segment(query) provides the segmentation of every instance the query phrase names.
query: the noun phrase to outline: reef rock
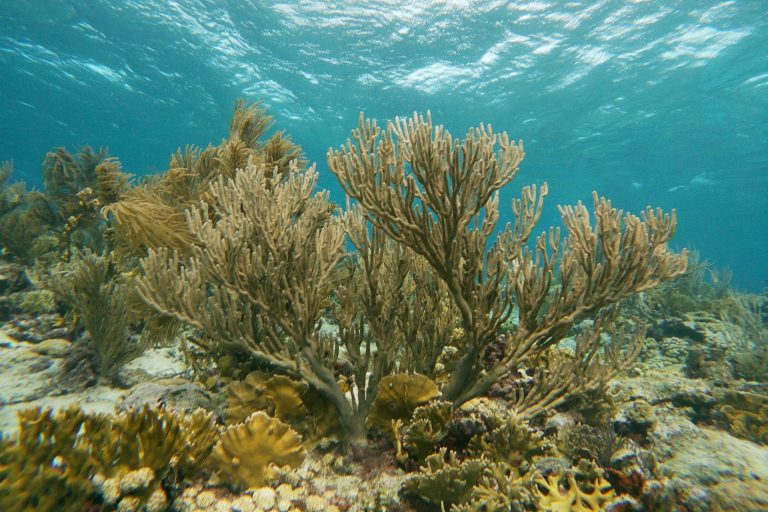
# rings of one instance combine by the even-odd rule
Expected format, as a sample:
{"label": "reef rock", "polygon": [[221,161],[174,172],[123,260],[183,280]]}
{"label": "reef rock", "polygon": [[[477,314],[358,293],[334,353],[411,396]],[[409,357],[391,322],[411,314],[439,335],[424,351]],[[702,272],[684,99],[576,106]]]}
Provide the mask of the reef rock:
{"label": "reef rock", "polygon": [[191,412],[199,408],[211,411],[215,409],[214,397],[208,391],[196,384],[181,380],[165,380],[141,383],[130,389],[118,406],[119,410],[139,409],[145,405],[156,407],[162,406],[175,411]]}

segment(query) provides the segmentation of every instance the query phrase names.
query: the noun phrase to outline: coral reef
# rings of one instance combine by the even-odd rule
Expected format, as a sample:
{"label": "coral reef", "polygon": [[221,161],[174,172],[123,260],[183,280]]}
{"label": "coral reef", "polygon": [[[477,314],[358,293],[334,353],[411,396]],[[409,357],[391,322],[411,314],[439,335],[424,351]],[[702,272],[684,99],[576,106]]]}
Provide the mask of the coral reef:
{"label": "coral reef", "polygon": [[768,394],[763,394],[733,391],[726,391],[720,399],[719,412],[726,418],[729,430],[739,437],[743,437],[768,446]]}
{"label": "coral reef", "polygon": [[[362,117],[348,144],[328,152],[328,164],[349,197],[345,209],[315,190],[319,174],[285,133],[272,130],[271,119],[260,106],[237,102],[227,137],[216,146],[182,148],[172,155],[168,170],[134,185],[105,149],[53,150],[44,163],[45,192],[30,192],[10,182],[11,164],[0,165],[0,319],[1,427],[15,433],[0,438],[0,506],[3,510],[292,511],[451,510],[455,512],[675,510],[758,510],[768,507],[765,368],[768,303],[765,294],[748,296],[730,289],[727,272],[718,273],[695,255],[675,254],[666,247],[675,230],[675,215],[648,208],[639,216],[623,213],[595,194],[591,213],[585,204],[561,208],[566,237],[555,228],[533,239],[548,186],[526,187],[512,205],[515,222],[499,230],[499,193],[519,174],[523,146],[483,125],[456,140],[427,115],[391,121],[383,127]],[[8,425],[15,410],[20,412],[17,427]],[[66,407],[75,402],[99,413]]]}
{"label": "coral reef", "polygon": [[[402,440],[402,446],[409,456],[422,464],[428,455],[436,451],[437,446],[447,435],[449,431],[449,423],[452,417],[453,409],[449,402],[441,401],[434,401],[428,404],[416,408],[408,425],[403,429]],[[399,458],[404,457],[400,453]]]}
{"label": "coral reef", "polygon": [[455,452],[447,452],[444,447],[436,453],[426,458],[426,464],[421,469],[419,473],[405,482],[403,488],[404,493],[416,496],[422,499],[435,504],[458,504],[466,501],[473,487],[478,484],[483,474],[486,464],[482,459],[471,459],[460,461]]}
{"label": "coral reef", "polygon": [[539,498],[541,509],[549,511],[592,512],[603,510],[603,506],[609,502],[615,494],[609,482],[597,476],[594,481],[583,483],[577,482],[576,478],[571,471],[561,475],[551,475],[545,479],[536,480],[540,490]]}

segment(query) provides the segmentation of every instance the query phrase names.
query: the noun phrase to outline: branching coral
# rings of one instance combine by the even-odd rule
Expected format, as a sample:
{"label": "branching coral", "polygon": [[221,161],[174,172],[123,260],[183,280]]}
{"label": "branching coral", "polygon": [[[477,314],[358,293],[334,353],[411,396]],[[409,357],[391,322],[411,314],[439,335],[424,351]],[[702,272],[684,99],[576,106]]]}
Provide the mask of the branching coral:
{"label": "branching coral", "polygon": [[244,168],[251,162],[256,166],[263,166],[268,177],[273,175],[282,177],[290,173],[290,161],[303,170],[305,162],[300,149],[285,135],[279,131],[265,138],[272,125],[272,119],[259,104],[248,104],[240,99],[235,106],[230,125],[229,137],[216,146],[209,146],[204,149],[193,146],[187,146],[172,155],[168,171],[156,177],[149,178],[122,196],[120,201],[108,205],[103,212],[105,216],[112,219],[116,228],[116,237],[121,248],[132,254],[145,255],[147,248],[171,248],[187,253],[191,246],[199,243],[186,224],[186,211],[209,199],[208,189],[219,177],[234,178],[237,170]]}
{"label": "branching coral", "polygon": [[12,170],[12,163],[7,161],[0,163],[0,247],[5,251],[24,261],[30,262],[43,254],[43,244],[38,243],[37,238],[46,233],[58,222],[59,218],[51,202],[41,192],[27,192],[22,182],[9,183]]}
{"label": "branching coral", "polygon": [[512,415],[492,431],[475,436],[471,441],[469,447],[470,454],[477,457],[484,457],[493,462],[502,463],[517,468],[532,461],[534,457],[543,455],[552,451],[551,447],[544,439],[542,434],[530,428],[527,422],[523,420],[518,416]]}
{"label": "branching coral", "polygon": [[555,512],[598,512],[603,510],[603,506],[613,498],[615,494],[609,483],[601,477],[596,477],[592,482],[578,482],[572,470],[561,474],[553,474],[545,478],[539,478],[537,482],[539,489],[539,503],[541,510]]}
{"label": "branching coral", "polygon": [[[151,187],[158,195],[169,193],[169,183],[184,184],[174,195],[185,213],[190,242],[175,240],[154,248],[146,236],[141,243],[150,247],[139,282],[142,297],[162,315],[190,324],[219,345],[245,350],[262,369],[302,381],[336,408],[348,442],[364,442],[374,399],[388,375],[402,372],[449,376],[440,394],[455,407],[486,392],[496,382],[526,370],[534,373],[533,386],[511,398],[522,415],[531,417],[598,389],[633,360],[639,343],[619,331],[607,343],[601,335],[612,323],[606,309],[616,302],[684,271],[685,255],[673,255],[665,246],[675,230],[675,216],[648,208],[640,217],[623,213],[595,195],[593,217],[584,205],[560,208],[569,237],[561,240],[557,229],[541,235],[532,250],[527,245],[540,214],[547,187],[528,187],[512,205],[517,221],[495,236],[499,215],[498,192],[517,175],[523,147],[483,126],[471,131],[463,141],[454,140],[442,127],[433,127],[429,116],[390,122],[385,131],[363,118],[350,143],[328,156],[329,165],[350,197],[359,203],[339,217],[325,195],[313,193],[318,174],[293,162],[283,171],[278,162],[267,158],[261,138],[267,127],[256,110],[238,104],[227,141],[217,148],[174,158],[187,171],[171,172]],[[514,312],[518,320],[503,351],[485,368],[484,352]],[[551,350],[587,315],[596,319],[578,338],[572,356]],[[337,317],[338,337],[320,334],[320,316],[327,311]],[[457,359],[441,372],[438,363],[450,351]],[[355,250],[346,254],[343,239],[345,233]],[[120,205],[110,210],[119,218]]]}
{"label": "branching coral", "polygon": [[538,501],[535,490],[534,479],[535,473],[530,473],[523,475],[516,469],[504,464],[489,464],[481,481],[473,487],[466,502],[462,504],[451,507],[451,512],[519,512],[531,510],[539,510]]}
{"label": "branching coral", "polygon": [[729,343],[730,359],[733,366],[735,376],[749,381],[768,382],[768,325],[763,318],[760,310],[761,302],[756,298],[749,299],[743,298],[740,302],[740,314],[726,316],[726,328],[724,332],[726,339]]}
{"label": "branching coral", "polygon": [[136,319],[129,308],[129,296],[132,292],[128,279],[117,272],[109,256],[96,254],[90,251],[78,254],[72,261],[59,264],[48,270],[37,270],[32,273],[32,279],[41,287],[51,291],[57,299],[75,311],[77,322],[89,335],[89,343],[96,361],[96,365],[99,375],[106,379],[111,378],[117,369],[140,354],[144,348],[143,344],[130,337],[130,324]]}
{"label": "branching coral", "polygon": [[409,424],[405,426],[402,438],[402,446],[409,455],[419,462],[423,462],[428,455],[434,452],[438,445],[448,433],[448,428],[452,413],[452,406],[449,402],[439,401],[433,401],[414,410],[413,416]]}
{"label": "branching coral", "polygon": [[[371,225],[425,258],[445,284],[458,309],[466,337],[466,350],[442,391],[444,398],[458,405],[483,393],[495,382],[517,371],[523,364],[562,339],[576,321],[638,291],[648,289],[685,271],[686,257],[670,253],[665,245],[675,230],[675,215],[648,208],[641,218],[615,209],[608,200],[594,197],[594,224],[585,205],[560,208],[569,236],[562,242],[556,229],[538,237],[533,251],[526,245],[539,218],[547,186],[524,188],[522,198],[512,202],[516,221],[494,238],[499,215],[498,192],[516,176],[524,154],[521,144],[512,143],[506,133],[496,134],[485,125],[470,131],[464,141],[454,140],[442,126],[433,126],[430,116],[388,122],[385,130],[361,115],[359,128],[352,132],[352,140],[338,151],[328,151],[328,164],[349,196],[360,202]],[[486,373],[482,367],[482,353],[495,338],[499,327],[517,310],[518,324],[506,354]],[[548,381],[549,390],[538,395],[548,409],[574,391],[563,391],[559,383]],[[584,369],[595,356],[599,334],[587,337],[593,347],[582,351],[589,360],[576,363]],[[546,400],[552,393],[561,394],[557,401]],[[615,358],[612,363],[621,367],[621,361]]]}
{"label": "branching coral", "polygon": [[294,164],[288,177],[267,176],[264,166],[251,166],[238,172],[233,181],[220,177],[209,189],[210,199],[207,207],[192,211],[188,217],[190,229],[201,242],[188,259],[167,250],[151,251],[144,261],[145,276],[139,279],[140,292],[147,302],[163,313],[193,325],[212,338],[247,350],[255,360],[268,367],[304,380],[334,405],[340,414],[340,420],[351,435],[364,436],[364,421],[347,399],[333,372],[337,350],[318,333],[320,317],[327,303],[336,269],[342,257],[343,232],[338,219],[331,215],[332,209],[326,194],[312,195],[317,175],[314,169],[300,171]]}

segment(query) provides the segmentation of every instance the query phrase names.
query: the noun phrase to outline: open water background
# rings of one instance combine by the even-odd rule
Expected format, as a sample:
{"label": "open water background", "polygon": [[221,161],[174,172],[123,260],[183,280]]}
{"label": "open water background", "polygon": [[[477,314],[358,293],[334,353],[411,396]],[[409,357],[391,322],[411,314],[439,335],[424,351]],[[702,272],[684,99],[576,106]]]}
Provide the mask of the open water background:
{"label": "open water background", "polygon": [[162,171],[178,145],[217,143],[225,134],[235,98],[262,99],[281,128],[289,132],[321,170],[321,187],[331,189],[334,200],[344,200],[324,161],[327,148],[343,143],[361,111],[380,120],[427,109],[456,136],[482,121],[525,141],[527,155],[515,185],[505,192],[504,206],[523,184],[548,181],[551,193],[541,228],[559,221],[555,205],[590,199],[592,189],[611,198],[616,206],[636,212],[648,204],[678,209],[679,226],[675,245],[695,247],[714,264],[733,268],[735,286],[758,291],[768,284],[768,4],[765,0],[713,1],[543,1],[449,0],[429,2],[288,0],[280,2],[245,0],[5,0],[0,3],[0,160],[14,159],[15,176],[39,187],[43,154],[54,146],[105,145],[136,176]]}

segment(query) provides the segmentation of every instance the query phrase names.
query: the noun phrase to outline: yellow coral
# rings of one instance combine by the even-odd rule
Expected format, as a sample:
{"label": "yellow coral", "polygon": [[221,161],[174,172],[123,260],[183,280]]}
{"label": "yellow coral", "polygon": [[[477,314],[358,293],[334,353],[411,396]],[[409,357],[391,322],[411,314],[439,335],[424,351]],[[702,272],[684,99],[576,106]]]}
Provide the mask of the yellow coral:
{"label": "yellow coral", "polygon": [[439,397],[440,393],[435,383],[425,376],[418,374],[394,374],[383,378],[379,384],[377,395],[372,404],[367,420],[368,425],[384,429],[390,428],[393,420],[409,421],[415,409],[419,406]]}
{"label": "yellow coral", "polygon": [[438,452],[426,458],[426,465],[421,468],[420,472],[405,481],[403,489],[406,494],[416,496],[431,503],[445,505],[465,502],[473,488],[480,480],[488,463],[482,459],[467,459],[460,462],[455,452],[448,452],[445,448],[441,448]]}
{"label": "yellow coral", "polygon": [[537,479],[539,500],[539,504],[542,510],[550,512],[596,512],[602,510],[603,505],[607,503],[615,494],[609,482],[598,476],[590,485],[578,483],[573,473],[569,472],[564,474],[557,474],[549,475],[546,479],[542,478]]}
{"label": "yellow coral", "polygon": [[405,430],[402,443],[406,451],[418,461],[423,461],[430,453],[434,452],[435,448],[448,432],[448,425],[452,416],[452,403],[441,401],[436,401],[416,408],[413,414],[412,421]]}
{"label": "yellow coral", "polygon": [[271,375],[255,371],[247,375],[244,381],[230,383],[227,389],[228,393],[227,404],[227,420],[231,422],[239,422],[244,420],[255,411],[263,411],[269,415],[292,424],[303,420],[307,413],[307,409],[302,400],[302,396],[307,390],[306,384],[281,375]]}
{"label": "yellow coral", "polygon": [[737,391],[726,391],[720,400],[724,403],[718,408],[728,422],[730,432],[737,436],[748,439],[761,444],[768,444],[768,423],[766,419],[768,415],[768,395]]}
{"label": "yellow coral", "polygon": [[220,475],[230,482],[246,488],[260,487],[268,483],[276,477],[275,467],[289,466],[296,467],[304,460],[306,452],[301,443],[301,437],[286,424],[261,412],[256,412],[242,423],[228,427],[221,437],[220,443],[213,449]]}
{"label": "yellow coral", "polygon": [[263,411],[268,415],[284,421],[303,435],[306,441],[318,441],[325,437],[339,437],[341,429],[336,408],[324,397],[305,383],[291,379],[282,375],[270,375],[256,370],[247,375],[244,381],[229,383],[228,390],[226,418],[231,423],[242,422],[255,411]]}

